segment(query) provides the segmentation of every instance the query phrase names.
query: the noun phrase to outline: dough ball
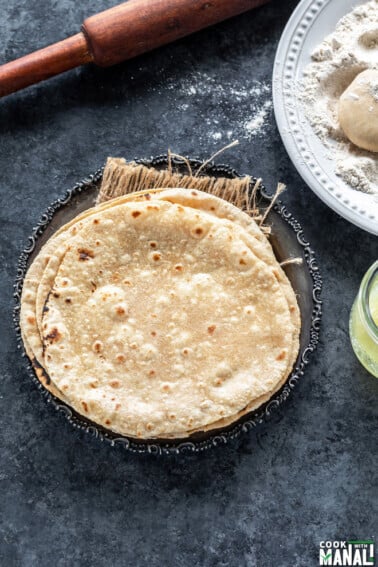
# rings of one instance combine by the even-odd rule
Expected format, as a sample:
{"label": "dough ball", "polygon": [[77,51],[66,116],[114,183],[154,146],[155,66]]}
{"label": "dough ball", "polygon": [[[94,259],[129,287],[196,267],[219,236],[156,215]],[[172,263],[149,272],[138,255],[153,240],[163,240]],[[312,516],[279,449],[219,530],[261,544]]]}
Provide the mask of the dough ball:
{"label": "dough ball", "polygon": [[378,152],[378,70],[365,70],[358,75],[340,97],[339,106],[339,118],[340,124],[345,134],[352,143],[361,148],[373,152]]}

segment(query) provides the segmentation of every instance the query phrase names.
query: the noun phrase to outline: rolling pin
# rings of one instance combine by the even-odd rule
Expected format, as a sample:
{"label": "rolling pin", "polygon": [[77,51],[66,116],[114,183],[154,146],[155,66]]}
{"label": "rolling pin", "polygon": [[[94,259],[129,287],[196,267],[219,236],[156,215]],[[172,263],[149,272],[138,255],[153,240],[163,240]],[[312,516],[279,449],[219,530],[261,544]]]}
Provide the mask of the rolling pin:
{"label": "rolling pin", "polygon": [[110,66],[139,55],[221,21],[263,4],[269,0],[131,0],[87,18],[84,22],[79,33],[61,41],[13,61],[0,66],[0,96],[4,96],[78,66],[91,62],[103,67]]}

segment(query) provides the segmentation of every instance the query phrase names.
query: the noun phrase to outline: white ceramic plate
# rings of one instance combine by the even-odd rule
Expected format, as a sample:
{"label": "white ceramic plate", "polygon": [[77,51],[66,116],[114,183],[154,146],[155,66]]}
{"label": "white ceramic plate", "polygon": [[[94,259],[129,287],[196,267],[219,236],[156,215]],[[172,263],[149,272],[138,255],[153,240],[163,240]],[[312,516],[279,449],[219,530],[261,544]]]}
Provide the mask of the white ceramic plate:
{"label": "white ceramic plate", "polygon": [[301,104],[297,97],[297,83],[302,79],[304,70],[311,60],[311,52],[328,34],[332,33],[340,19],[358,5],[366,2],[366,0],[302,0],[293,13],[282,35],[276,55],[273,73],[273,98],[276,121],[284,144],[290,157],[301,176],[309,186],[325,203],[339,214],[354,224],[374,234],[378,235],[378,197],[354,190],[335,174],[334,164],[329,158],[329,152],[316,135],[305,117]]}

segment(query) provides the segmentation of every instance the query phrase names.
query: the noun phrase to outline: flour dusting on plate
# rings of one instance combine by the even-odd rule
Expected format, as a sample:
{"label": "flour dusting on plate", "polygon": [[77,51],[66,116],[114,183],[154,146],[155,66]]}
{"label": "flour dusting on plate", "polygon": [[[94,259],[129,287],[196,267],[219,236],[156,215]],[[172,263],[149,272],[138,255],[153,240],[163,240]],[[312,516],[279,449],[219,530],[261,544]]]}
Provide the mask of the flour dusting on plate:
{"label": "flour dusting on plate", "polygon": [[359,73],[367,69],[378,69],[378,0],[372,0],[359,6],[342,18],[337,25],[335,31],[324,39],[323,42],[312,52],[312,61],[305,71],[299,95],[302,102],[308,119],[317,135],[330,150],[330,157],[335,163],[335,173],[353,188],[371,194],[378,195],[378,155],[358,148],[349,142],[341,129],[338,118],[338,102],[341,95]]}

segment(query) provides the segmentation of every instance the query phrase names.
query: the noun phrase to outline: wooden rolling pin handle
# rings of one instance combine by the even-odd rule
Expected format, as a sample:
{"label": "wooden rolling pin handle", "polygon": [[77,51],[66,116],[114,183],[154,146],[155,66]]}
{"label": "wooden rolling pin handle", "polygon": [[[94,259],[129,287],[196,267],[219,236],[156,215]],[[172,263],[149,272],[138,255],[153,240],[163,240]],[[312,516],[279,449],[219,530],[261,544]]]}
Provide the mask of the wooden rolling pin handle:
{"label": "wooden rolling pin handle", "polygon": [[11,93],[83,64],[92,61],[94,57],[89,53],[86,40],[82,32],[76,35],[27,55],[9,63],[0,66],[0,97]]}
{"label": "wooden rolling pin handle", "polygon": [[269,0],[130,0],[84,20],[81,32],[71,37],[9,63],[0,66],[0,97],[41,81],[85,63],[93,62],[101,66],[109,66],[143,53],[209,26],[263,4]]}

